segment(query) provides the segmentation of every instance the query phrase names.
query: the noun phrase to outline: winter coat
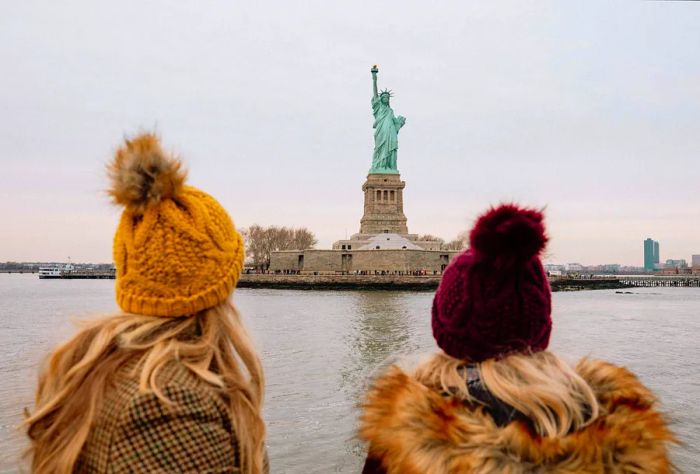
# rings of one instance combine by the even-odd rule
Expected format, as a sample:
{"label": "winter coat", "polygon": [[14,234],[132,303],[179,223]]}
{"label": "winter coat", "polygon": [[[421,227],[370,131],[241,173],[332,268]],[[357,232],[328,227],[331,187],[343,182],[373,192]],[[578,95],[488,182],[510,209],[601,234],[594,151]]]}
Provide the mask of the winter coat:
{"label": "winter coat", "polygon": [[[485,474],[546,473],[572,474],[577,473],[668,473],[672,470],[667,447],[674,439],[657,407],[655,396],[629,371],[608,363],[583,359],[575,369],[592,388],[600,404],[601,415],[590,424],[563,437],[553,438],[538,436],[525,416],[498,400],[485,408],[429,388],[394,365],[376,380],[366,395],[361,416],[360,437],[369,443],[369,451],[364,473],[413,474],[473,473]],[[508,413],[508,419],[497,422],[494,417],[501,418],[503,413]]]}
{"label": "winter coat", "polygon": [[75,472],[86,473],[155,473],[186,472],[209,473],[239,473],[237,441],[230,419],[228,406],[215,390],[179,363],[174,362],[165,366],[158,376],[166,382],[162,393],[174,403],[170,406],[165,404],[152,393],[139,393],[138,376],[133,373],[135,363],[127,364],[114,375],[111,386],[105,391],[105,396],[75,468]]}

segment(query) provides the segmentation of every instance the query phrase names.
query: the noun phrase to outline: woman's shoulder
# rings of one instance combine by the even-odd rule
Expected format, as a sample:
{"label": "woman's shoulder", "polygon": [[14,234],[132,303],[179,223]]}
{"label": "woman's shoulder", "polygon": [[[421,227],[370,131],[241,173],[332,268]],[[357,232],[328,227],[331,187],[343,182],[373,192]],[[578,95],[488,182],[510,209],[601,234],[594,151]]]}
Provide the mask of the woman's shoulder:
{"label": "woman's shoulder", "polygon": [[[638,377],[630,369],[605,361],[588,358],[584,358],[572,364],[576,373],[588,384],[602,405],[612,408],[611,404],[620,403],[633,403],[641,407],[655,407],[659,404],[658,399],[652,391],[642,383]],[[434,395],[440,395],[441,390],[427,386],[417,379],[415,375],[416,369],[430,359],[424,355],[391,360],[373,375],[372,381],[366,393],[370,400],[388,397],[392,399],[404,393],[423,396]]]}
{"label": "woman's shoulder", "polygon": [[184,453],[198,453],[186,462],[224,458],[235,459],[235,439],[226,403],[215,389],[204,382],[179,362],[168,363],[156,374],[158,391],[141,388],[139,375],[140,364],[136,361],[130,361],[114,373],[81,457],[81,466],[98,466],[104,462],[123,464],[126,473],[135,455],[144,466],[157,465],[158,460],[150,458],[155,446],[164,454],[177,457]]}
{"label": "woman's shoulder", "polygon": [[625,401],[647,407],[657,405],[657,397],[639,379],[632,371],[627,368],[606,361],[584,358],[576,363],[575,370],[586,382],[592,389],[601,404],[608,405]]}
{"label": "woman's shoulder", "polygon": [[591,388],[600,405],[601,413],[599,422],[609,429],[619,429],[619,434],[628,433],[631,438],[630,443],[637,436],[648,441],[657,442],[675,442],[675,438],[669,428],[658,398],[630,369],[604,361],[585,358],[576,363],[575,370]]}
{"label": "woman's shoulder", "polygon": [[[157,417],[174,417],[188,413],[193,413],[208,419],[219,418],[224,421],[229,419],[227,411],[228,407],[219,391],[198,377],[180,362],[174,361],[167,363],[155,374],[157,391],[143,386],[140,376],[142,361],[132,359],[119,368],[111,377],[97,418],[98,424],[114,429],[140,420],[144,422]],[[144,381],[148,386],[150,381]]]}
{"label": "woman's shoulder", "polygon": [[384,466],[391,466],[391,472],[475,472],[474,454],[468,446],[477,446],[472,440],[479,439],[478,445],[495,447],[501,444],[497,427],[482,410],[465,409],[464,403],[457,397],[444,396],[437,390],[422,383],[411,374],[396,365],[392,365],[375,378],[366,393],[361,408],[359,437],[369,444],[368,457]]}
{"label": "woman's shoulder", "polygon": [[195,401],[220,410],[226,410],[226,404],[220,390],[208,383],[179,361],[171,361],[163,365],[161,369],[154,372],[156,391],[150,389],[150,380],[147,381],[149,388],[144,387],[140,380],[141,362],[137,361],[130,361],[117,372],[114,379],[115,394],[127,400],[130,405],[152,403],[157,399],[172,410],[179,406],[190,405]]}
{"label": "woman's shoulder", "polygon": [[130,430],[139,431],[149,423],[155,426],[162,423],[172,423],[185,425],[191,421],[202,424],[211,423],[223,426],[227,431],[232,432],[228,407],[220,391],[202,380],[180,362],[173,361],[167,364],[157,374],[156,389],[143,389],[139,386],[133,391],[133,384],[140,382],[131,377],[124,378],[123,385],[128,387],[122,410],[120,410],[118,424],[121,431],[126,432]]}
{"label": "woman's shoulder", "polygon": [[564,468],[567,461],[602,465],[649,466],[648,472],[667,472],[670,465],[667,448],[674,438],[652,392],[629,370],[604,361],[584,359],[573,365],[576,371],[590,386],[600,404],[600,416],[580,430],[561,437],[544,439],[520,420],[500,426],[484,408],[465,404],[459,397],[447,396],[439,390],[421,383],[411,372],[392,365],[375,378],[366,393],[362,406],[359,436],[370,444],[370,456],[382,460],[386,465],[420,467],[431,473],[437,459],[444,463],[445,468],[434,472],[466,472],[496,461],[506,463],[501,466],[503,472],[529,463],[567,472]]}

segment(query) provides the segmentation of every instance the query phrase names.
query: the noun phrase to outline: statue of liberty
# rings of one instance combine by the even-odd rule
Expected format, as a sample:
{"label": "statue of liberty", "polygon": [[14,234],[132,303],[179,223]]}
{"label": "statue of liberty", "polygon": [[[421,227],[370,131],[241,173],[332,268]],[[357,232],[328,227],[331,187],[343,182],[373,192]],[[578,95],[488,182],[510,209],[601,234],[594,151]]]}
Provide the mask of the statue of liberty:
{"label": "statue of liberty", "polygon": [[401,116],[395,117],[393,111],[390,106],[391,91],[385,90],[378,94],[377,83],[377,77],[378,69],[376,65],[371,68],[373,80],[373,96],[371,101],[374,118],[374,149],[372,166],[368,173],[377,173],[398,174],[397,164],[398,132],[405,123],[405,117]]}

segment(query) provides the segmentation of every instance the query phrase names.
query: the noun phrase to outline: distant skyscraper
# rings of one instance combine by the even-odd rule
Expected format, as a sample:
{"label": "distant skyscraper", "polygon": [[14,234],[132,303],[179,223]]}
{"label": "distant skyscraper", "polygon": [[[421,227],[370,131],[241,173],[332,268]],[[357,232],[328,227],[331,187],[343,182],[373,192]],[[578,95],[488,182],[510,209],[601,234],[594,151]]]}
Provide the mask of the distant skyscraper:
{"label": "distant skyscraper", "polygon": [[644,242],[644,269],[647,271],[653,271],[655,268],[655,263],[657,266],[660,260],[659,247],[659,242],[654,240],[648,237]]}
{"label": "distant skyscraper", "polygon": [[660,262],[659,242],[658,241],[654,241],[654,260],[655,268],[657,267]]}
{"label": "distant skyscraper", "polygon": [[694,254],[696,255],[692,255],[692,266],[698,268],[700,268],[700,254]]}

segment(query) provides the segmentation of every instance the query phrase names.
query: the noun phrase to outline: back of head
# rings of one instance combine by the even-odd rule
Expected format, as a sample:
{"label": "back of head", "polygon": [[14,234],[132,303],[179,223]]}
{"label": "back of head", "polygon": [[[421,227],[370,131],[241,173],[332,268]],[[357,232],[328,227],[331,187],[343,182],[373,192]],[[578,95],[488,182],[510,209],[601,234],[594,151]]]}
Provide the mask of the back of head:
{"label": "back of head", "polygon": [[137,360],[139,387],[141,392],[152,392],[167,404],[158,374],[166,365],[177,362],[221,396],[229,404],[231,420],[237,434],[243,472],[258,472],[262,469],[265,430],[261,415],[264,382],[261,364],[238,314],[229,299],[241,272],[243,261],[243,242],[227,213],[213,197],[185,184],[185,173],[179,160],[163,151],[155,134],[143,134],[123,143],[108,168],[112,184],[110,193],[116,203],[125,207],[114,239],[114,258],[117,269],[116,300],[125,313],[89,323],[77,335],[54,351],[40,377],[35,412],[25,421],[32,444],[31,451],[34,472],[72,472],[106,392],[112,389],[109,378],[129,361]]}
{"label": "back of head", "polygon": [[437,343],[448,355],[475,362],[516,352],[545,350],[548,345],[551,328],[551,290],[539,257],[547,242],[543,221],[544,217],[540,211],[509,205],[502,205],[488,211],[480,216],[470,234],[470,248],[455,258],[445,271],[434,299],[432,310],[432,329]]}
{"label": "back of head", "polygon": [[152,134],[143,134],[125,142],[118,150],[108,170],[112,183],[110,193],[116,203],[125,206],[114,240],[114,260],[117,271],[117,302],[124,311],[153,316],[179,316],[192,314],[215,305],[228,297],[241,273],[244,256],[244,244],[228,214],[214,198],[196,188],[184,185],[185,175],[181,163],[175,156],[164,152],[156,136]]}
{"label": "back of head", "polygon": [[[547,242],[542,211],[506,204],[491,209],[480,216],[470,234],[470,248],[455,258],[445,272],[433,302],[432,323],[435,340],[447,355],[435,358],[430,368],[418,371],[423,379],[454,385],[469,398],[467,386],[455,368],[466,363],[475,363],[485,385],[496,397],[529,417],[540,435],[557,436],[584,425],[598,409],[592,391],[575,371],[553,354],[546,352],[552,327],[551,312],[551,290],[539,257]],[[435,379],[435,374],[442,374],[440,379]]]}

